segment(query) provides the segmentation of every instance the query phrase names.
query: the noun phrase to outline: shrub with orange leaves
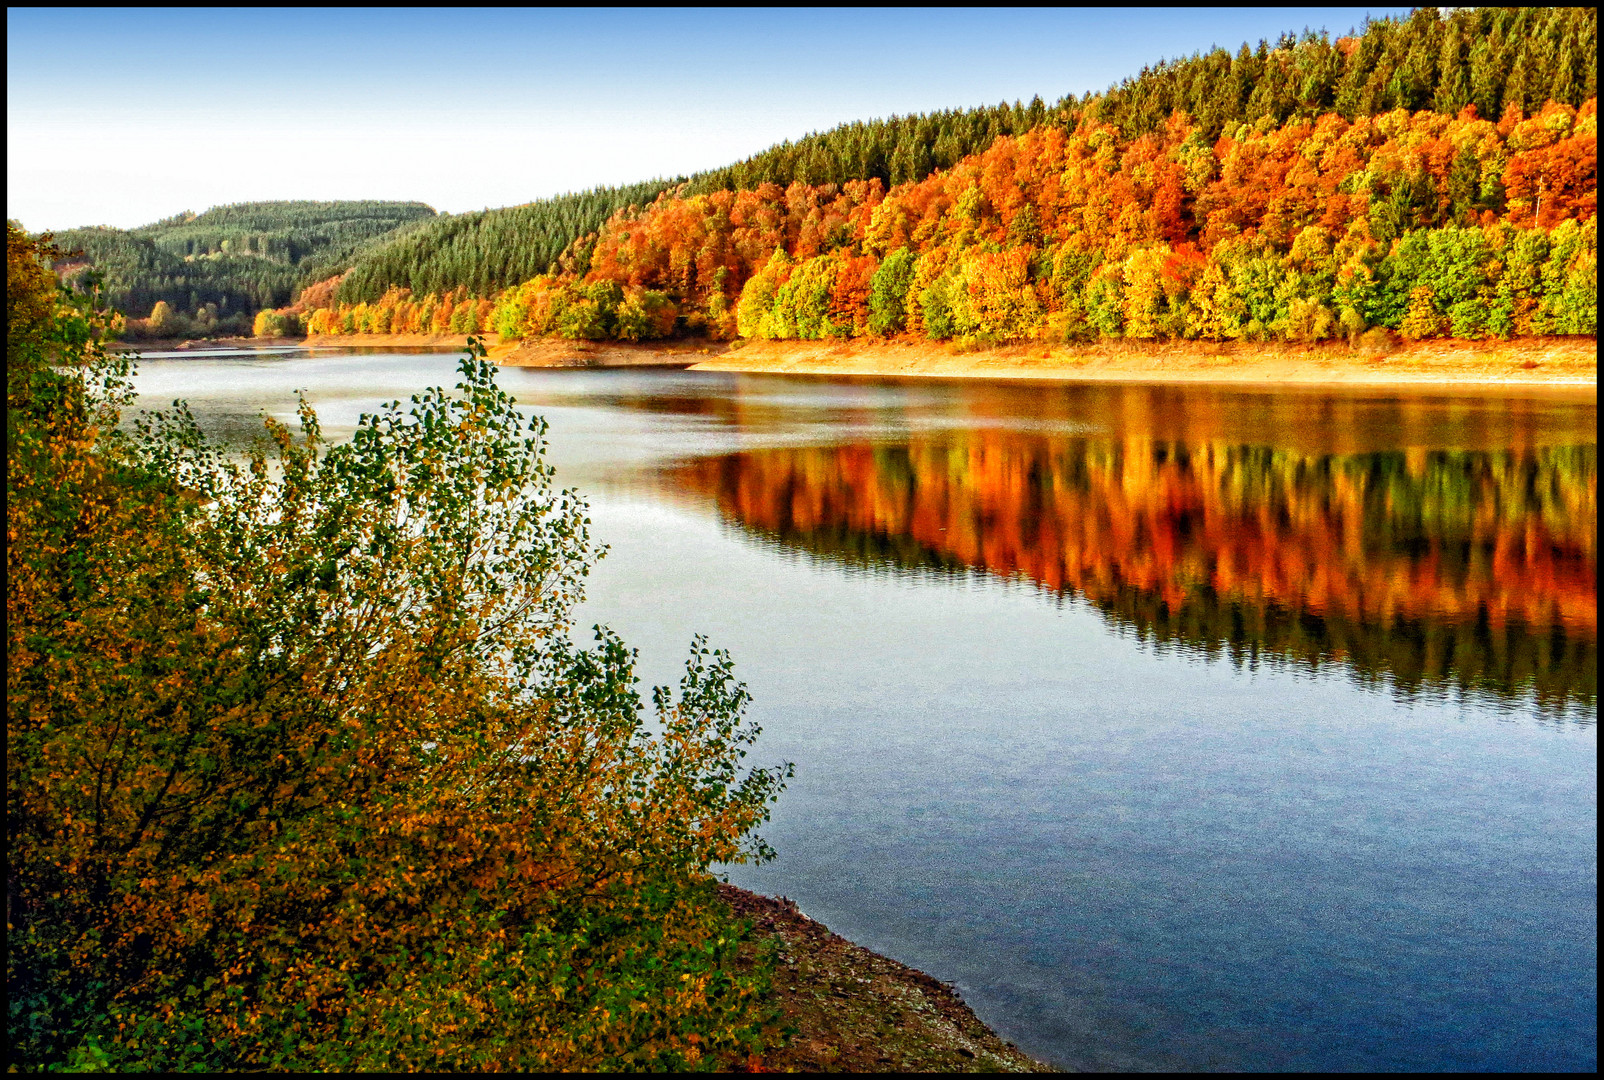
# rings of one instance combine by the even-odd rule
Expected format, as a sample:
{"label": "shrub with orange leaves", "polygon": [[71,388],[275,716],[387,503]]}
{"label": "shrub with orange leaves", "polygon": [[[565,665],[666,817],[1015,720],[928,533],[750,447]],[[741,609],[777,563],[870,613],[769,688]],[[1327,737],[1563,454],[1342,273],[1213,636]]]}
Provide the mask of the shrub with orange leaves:
{"label": "shrub with orange leaves", "polygon": [[[12,1062],[24,1068],[573,1069],[693,1067],[756,1048],[764,1020],[763,975],[736,975],[731,963],[739,932],[711,895],[708,865],[771,855],[754,833],[791,770],[739,765],[758,731],[741,718],[748,697],[725,656],[696,641],[677,693],[659,687],[648,725],[629,648],[601,627],[590,649],[571,643],[569,619],[596,551],[578,495],[552,489],[539,419],[524,419],[474,341],[455,394],[436,388],[363,418],[350,441],[330,446],[303,401],[300,437],[270,420],[272,447],[238,462],[206,442],[184,408],[118,429],[115,410],[128,386],[66,315],[8,334],[8,360],[30,376],[8,379],[8,981]],[[8,276],[8,304],[24,315],[38,307],[38,283],[25,273]],[[24,270],[36,256],[13,234],[7,257]]]}

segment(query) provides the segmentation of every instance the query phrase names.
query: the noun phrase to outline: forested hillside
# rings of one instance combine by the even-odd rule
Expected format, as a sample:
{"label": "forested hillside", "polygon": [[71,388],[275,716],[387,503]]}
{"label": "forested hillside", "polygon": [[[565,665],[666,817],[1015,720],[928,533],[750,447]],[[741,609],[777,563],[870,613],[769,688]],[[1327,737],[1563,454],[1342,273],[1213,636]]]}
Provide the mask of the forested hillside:
{"label": "forested hillside", "polygon": [[576,238],[594,232],[618,212],[645,205],[679,181],[650,181],[623,187],[604,188],[542,200],[520,206],[453,215],[443,215],[416,230],[371,248],[356,260],[339,284],[338,297],[346,301],[373,300],[394,284],[418,291],[446,291],[461,286],[480,295],[549,271],[557,272],[559,260]]}
{"label": "forested hillside", "polygon": [[950,170],[886,191],[878,180],[662,197],[648,209],[616,216],[599,235],[587,274],[541,275],[491,301],[461,289],[445,298],[393,290],[374,304],[343,304],[311,312],[307,326],[314,333],[499,330],[506,338],[553,333],[576,338],[655,338],[685,327],[723,337],[814,338],[904,334],[975,341],[1187,338],[1314,341],[1381,328],[1413,338],[1596,333],[1596,99],[1578,108],[1552,102],[1530,118],[1511,105],[1496,123],[1467,106],[1457,115],[1399,110],[1350,122],[1334,112],[1284,123],[1237,124],[1212,142],[1179,111],[1160,130],[1128,138],[1114,125],[1084,116],[1071,134],[1049,124],[1018,138],[1006,137]]}
{"label": "forested hillside", "polygon": [[1512,105],[1529,115],[1550,101],[1577,107],[1596,95],[1596,13],[1589,9],[1421,9],[1405,20],[1371,22],[1356,36],[1334,39],[1307,31],[1231,52],[1223,49],[1158,64],[1102,94],[970,109],[852,123],[771,148],[744,161],[676,183],[665,182],[601,191],[442,220],[412,238],[371,252],[341,281],[338,298],[345,303],[374,302],[390,287],[440,295],[460,286],[479,298],[542,273],[588,269],[589,237],[612,212],[647,203],[671,186],[682,196],[800,183],[812,186],[878,179],[887,188],[923,179],[989,149],[997,140],[1052,126],[1070,134],[1087,121],[1112,125],[1125,139],[1160,130],[1176,109],[1186,113],[1199,137],[1213,143],[1231,125],[1276,126],[1332,113],[1350,122],[1400,109],[1455,114],[1469,104],[1484,118],[1497,120]]}
{"label": "forested hillside", "polygon": [[238,204],[214,208],[200,215],[184,214],[132,231],[153,240],[160,249],[177,255],[256,254],[296,266],[301,272],[300,283],[319,280],[347,268],[354,254],[378,237],[388,238],[409,225],[416,226],[438,216],[432,208],[420,202],[351,201],[337,202],[286,201]]}
{"label": "forested hillside", "polygon": [[70,230],[57,235],[57,244],[70,255],[59,267],[70,274],[91,268],[101,273],[107,302],[135,319],[151,315],[159,303],[167,308],[157,321],[176,320],[167,333],[248,332],[255,311],[287,305],[302,285],[344,270],[365,246],[436,216],[432,208],[417,202],[348,201],[342,202],[283,201],[239,204],[215,208],[200,214],[186,213],[135,229],[91,228]]}

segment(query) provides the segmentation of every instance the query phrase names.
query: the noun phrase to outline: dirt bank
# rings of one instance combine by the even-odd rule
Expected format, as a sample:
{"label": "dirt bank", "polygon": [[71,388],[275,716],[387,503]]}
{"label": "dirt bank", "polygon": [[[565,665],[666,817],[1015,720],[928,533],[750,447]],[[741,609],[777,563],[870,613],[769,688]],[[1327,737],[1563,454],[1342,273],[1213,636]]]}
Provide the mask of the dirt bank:
{"label": "dirt bank", "polygon": [[291,337],[262,338],[233,336],[229,337],[205,338],[139,339],[114,342],[110,348],[143,352],[172,351],[184,351],[229,348],[249,349],[254,348],[304,345],[303,339]]}
{"label": "dirt bank", "polygon": [[504,365],[526,367],[590,367],[687,366],[714,359],[728,349],[728,344],[701,340],[667,341],[637,343],[572,341],[555,338],[545,338],[493,346],[490,355]]}
{"label": "dirt bank", "polygon": [[[965,352],[952,345],[922,341],[751,341],[735,345],[696,339],[637,343],[571,341],[553,338],[500,343],[496,334],[485,334],[491,358],[504,365],[526,367],[674,367],[758,373],[1127,382],[1185,382],[1278,385],[1540,387],[1597,393],[1598,359],[1596,338],[1552,337],[1481,341],[1437,340],[1396,345],[1377,351],[1354,350],[1342,342],[1317,345],[1184,342],[1162,343],[1124,342],[1058,346],[1020,344]],[[464,349],[468,335],[394,335],[360,334],[271,339],[241,338],[134,342],[126,347],[148,351],[286,345],[329,348],[354,347]]]}
{"label": "dirt bank", "polygon": [[1022,1053],[983,1024],[947,983],[851,943],[800,912],[794,903],[723,885],[719,893],[740,917],[753,920],[756,939],[775,942],[780,955],[773,985],[783,1024],[795,1029],[788,1043],[763,1055],[760,1065],[764,1071],[845,1072],[1045,1072],[1054,1070]]}
{"label": "dirt bank", "polygon": [[1120,343],[1054,347],[1021,345],[966,352],[931,343],[754,341],[695,365],[700,370],[839,375],[967,377],[1133,382],[1194,382],[1272,384],[1549,386],[1596,390],[1598,369],[1596,338],[1552,337],[1508,341],[1429,341],[1400,346],[1372,355],[1340,345],[1311,346],[1229,343]]}
{"label": "dirt bank", "polygon": [[[447,348],[465,348],[469,337],[465,334],[347,334],[307,336],[301,343],[313,347],[334,347],[357,346],[361,347],[390,346]],[[498,340],[499,334],[482,334],[478,336],[490,347]]]}

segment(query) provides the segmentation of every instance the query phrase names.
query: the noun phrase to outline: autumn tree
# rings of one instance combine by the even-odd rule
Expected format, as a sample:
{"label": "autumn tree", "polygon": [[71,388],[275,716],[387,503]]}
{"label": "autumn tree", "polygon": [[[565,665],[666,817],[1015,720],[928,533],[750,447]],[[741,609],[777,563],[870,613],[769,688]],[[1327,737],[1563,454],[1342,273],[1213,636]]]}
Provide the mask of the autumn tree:
{"label": "autumn tree", "polygon": [[97,349],[94,316],[34,269],[42,248],[8,229],[7,707],[8,984],[11,1063],[27,1069],[682,1068],[754,1048],[762,1020],[761,978],[731,968],[738,930],[712,898],[708,864],[768,855],[755,833],[789,769],[740,766],[757,730],[741,719],[747,696],[725,657],[696,641],[677,692],[654,690],[655,723],[644,718],[631,649],[600,627],[590,649],[570,641],[570,614],[596,555],[580,498],[552,487],[539,421],[519,412],[475,342],[455,394],[436,388],[362,418],[351,440],[330,446],[304,401],[299,436],[269,420],[269,443],[240,461],[207,443],[183,408],[119,428],[125,369]]}

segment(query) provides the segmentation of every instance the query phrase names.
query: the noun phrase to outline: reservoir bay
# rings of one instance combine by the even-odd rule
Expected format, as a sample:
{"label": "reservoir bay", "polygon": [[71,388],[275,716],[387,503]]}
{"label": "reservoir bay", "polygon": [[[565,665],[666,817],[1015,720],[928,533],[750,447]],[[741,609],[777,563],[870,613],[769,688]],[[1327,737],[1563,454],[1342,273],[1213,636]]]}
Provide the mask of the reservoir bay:
{"label": "reservoir bay", "polygon": [[[1596,1067],[1597,417],[1594,397],[1529,391],[1475,393],[810,379],[685,370],[503,369],[500,383],[546,420],[557,479],[590,499],[593,537],[609,546],[575,622],[608,624],[639,650],[645,683],[675,682],[693,633],[730,652],[753,694],[760,763],[794,760],[798,772],[763,833],[780,855],[772,864],[727,868],[734,884],[787,897],[840,934],[955,984],[983,1020],[1039,1058],[1073,1069],[1591,1070]],[[136,382],[144,408],[185,397],[205,428],[234,443],[259,430],[261,411],[293,423],[295,389],[305,389],[333,440],[382,402],[455,381],[456,354],[318,350],[143,358]]]}

